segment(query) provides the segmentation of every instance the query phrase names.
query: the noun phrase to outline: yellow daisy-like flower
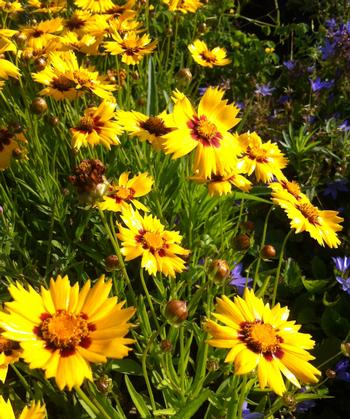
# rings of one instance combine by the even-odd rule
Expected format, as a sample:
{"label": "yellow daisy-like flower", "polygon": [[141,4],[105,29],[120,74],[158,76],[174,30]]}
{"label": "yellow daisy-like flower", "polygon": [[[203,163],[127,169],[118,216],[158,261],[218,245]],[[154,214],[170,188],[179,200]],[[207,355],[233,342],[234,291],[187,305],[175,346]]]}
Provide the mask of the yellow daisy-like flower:
{"label": "yellow daisy-like flower", "polygon": [[210,178],[213,174],[229,172],[236,169],[237,156],[241,150],[237,137],[229,132],[240,120],[237,116],[239,109],[233,104],[227,105],[227,100],[221,100],[225,92],[217,88],[209,87],[206,91],[201,100],[198,107],[198,111],[195,111],[187,97],[182,97],[176,92],[176,101],[174,106],[172,126],[177,128],[164,136],[165,141],[164,146],[165,152],[173,154],[173,160],[185,155],[196,149],[194,168],[195,176]]}
{"label": "yellow daisy-like flower", "polygon": [[302,192],[299,184],[295,181],[290,181],[289,182],[287,178],[283,178],[278,181],[269,183],[269,188],[271,188],[274,193],[278,194],[279,198],[288,201],[292,202],[296,204],[303,199],[307,199],[306,195]]}
{"label": "yellow daisy-like flower", "polygon": [[61,32],[63,28],[63,18],[55,18],[48,20],[39,22],[38,24],[34,25],[22,29],[21,32],[26,35],[27,39],[27,47],[32,48],[36,50],[42,49],[51,39],[57,38],[57,33]]}
{"label": "yellow daisy-like flower", "polygon": [[9,61],[4,59],[0,59],[0,78],[7,80],[10,77],[18,79],[20,75],[19,69],[13,64]]}
{"label": "yellow daisy-like flower", "polygon": [[0,131],[0,170],[4,170],[9,167],[11,162],[14,150],[19,146],[19,142],[23,143],[27,141],[26,140],[23,134],[12,134],[7,128],[2,128]]}
{"label": "yellow daisy-like flower", "polygon": [[207,179],[203,177],[194,176],[190,178],[198,183],[206,183],[208,187],[208,194],[211,196],[220,196],[225,195],[231,193],[232,185],[241,190],[245,192],[249,192],[252,186],[251,182],[243,176],[236,172],[232,172],[224,175],[212,175],[210,179]]}
{"label": "yellow daisy-like flower", "polygon": [[135,31],[128,32],[122,37],[116,32],[112,34],[113,41],[109,41],[104,43],[105,49],[112,55],[122,55],[122,61],[128,65],[134,65],[139,63],[143,59],[144,55],[149,54],[156,48],[157,41],[152,42],[148,34],[145,34],[140,37]]}
{"label": "yellow daisy-like flower", "polygon": [[97,204],[101,210],[107,210],[115,212],[120,212],[124,209],[128,209],[129,204],[133,204],[136,208],[148,213],[149,209],[136,199],[149,193],[152,187],[154,180],[147,173],[143,173],[133,177],[134,178],[129,179],[129,172],[125,172],[120,175],[118,184],[111,184],[106,195],[103,196],[104,201]]}
{"label": "yellow daisy-like flower", "polygon": [[9,0],[0,0],[0,10],[4,11],[9,14],[14,14],[20,12],[24,10],[22,5],[21,2],[20,2],[16,0],[15,1]]}
{"label": "yellow daisy-like flower", "polygon": [[61,100],[66,99],[73,100],[85,93],[84,92],[89,91],[102,98],[112,102],[115,101],[111,91],[116,90],[116,85],[112,84],[106,84],[104,78],[99,75],[97,71],[91,67],[87,68],[79,66],[76,55],[71,51],[66,51],[62,52],[51,52],[45,69],[37,73],[32,73],[33,79],[37,82],[48,86],[39,92],[42,95],[52,96],[55,100]]}
{"label": "yellow daisy-like flower", "polygon": [[224,66],[232,62],[230,59],[226,58],[226,51],[224,48],[216,47],[211,50],[209,50],[205,42],[198,39],[194,41],[194,43],[188,46],[188,48],[195,62],[196,62],[202,66],[211,68],[215,66]]}
{"label": "yellow daisy-like flower", "polygon": [[300,326],[293,321],[288,321],[289,311],[287,307],[282,307],[278,304],[272,308],[254,295],[253,291],[246,288],[243,299],[237,295],[232,302],[226,295],[217,299],[216,312],[212,315],[225,325],[223,326],[211,320],[206,322],[206,329],[213,338],[208,340],[208,344],[215,347],[230,349],[224,362],[234,362],[236,375],[246,374],[257,368],[259,383],[261,388],[268,386],[278,395],[282,395],[286,390],[282,374],[296,386],[300,388],[299,380],[305,383],[316,383],[321,373],[307,361],[315,359],[306,351],[314,347],[314,342],[309,334],[299,332]]}
{"label": "yellow daisy-like flower", "polygon": [[74,2],[77,7],[82,9],[91,11],[95,13],[101,13],[105,12],[109,9],[113,8],[114,4],[112,0],[75,0],[75,2]]}
{"label": "yellow daisy-like flower", "polygon": [[164,135],[172,131],[172,128],[169,127],[172,121],[172,117],[166,113],[166,110],[157,116],[148,116],[139,112],[133,111],[118,111],[117,114],[118,122],[124,130],[130,133],[130,135],[138,138],[142,141],[147,141],[152,144],[155,149],[158,150],[162,149],[164,141]]}
{"label": "yellow daisy-like flower", "polygon": [[180,11],[183,13],[195,13],[199,8],[203,6],[203,4],[198,0],[163,0],[164,3],[167,4],[170,11]]}
{"label": "yellow daisy-like flower", "polygon": [[[18,419],[46,419],[46,412],[45,405],[38,402],[33,401],[29,407],[26,406],[22,411]],[[9,399],[6,403],[2,396],[0,396],[0,419],[16,419],[14,412]]]}
{"label": "yellow daisy-like flower", "polygon": [[190,251],[181,247],[178,243],[181,243],[182,237],[178,232],[167,231],[158,219],[151,215],[141,216],[138,211],[131,208],[124,211],[121,217],[127,227],[118,224],[119,230],[117,236],[122,242],[122,253],[125,257],[126,261],[142,256],[141,267],[146,269],[150,275],[156,275],[157,272],[162,272],[165,276],[175,277],[176,273],[182,272],[185,268],[185,261],[177,255],[187,256]]}
{"label": "yellow daisy-like flower", "polygon": [[339,247],[340,241],[336,233],[342,230],[343,228],[340,224],[344,219],[338,216],[338,211],[320,210],[310,202],[308,198],[304,195],[297,200],[293,195],[286,196],[285,192],[274,191],[272,194],[272,198],[273,202],[283,208],[291,222],[291,227],[294,228],[296,233],[307,231],[313,239],[314,239],[321,245],[327,244],[331,248]]}
{"label": "yellow daisy-like flower", "polygon": [[[8,366],[18,360],[22,352],[19,343],[5,338],[1,335],[3,330],[0,329],[0,381],[5,382],[8,370]],[[1,419],[1,412],[0,414],[0,419]]]}
{"label": "yellow daisy-like flower", "polygon": [[278,179],[285,178],[281,170],[287,166],[288,161],[276,144],[272,144],[270,140],[264,144],[258,134],[254,132],[247,132],[239,136],[239,141],[244,153],[243,157],[239,159],[238,168],[241,172],[250,175],[254,172],[257,181],[267,182],[271,181],[274,176]]}
{"label": "yellow daisy-like flower", "polygon": [[36,13],[57,13],[66,9],[67,5],[67,1],[65,0],[48,0],[44,1],[34,0],[28,0],[28,6],[32,7]]}
{"label": "yellow daisy-like flower", "polygon": [[0,313],[0,326],[4,329],[3,336],[8,339],[19,341],[23,351],[21,357],[33,368],[44,368],[46,378],[55,377],[56,382],[59,389],[78,387],[82,384],[85,378],[92,380],[92,372],[90,363],[103,363],[107,361],[107,357],[118,359],[125,357],[131,349],[127,345],[133,343],[133,339],[124,338],[131,326],[128,321],[136,311],[133,307],[122,309],[125,302],[117,303],[117,297],[107,298],[112,286],[111,280],[104,282],[104,276],[100,277],[96,284],[90,290],[90,280],[86,282],[80,292],[78,282],[71,286],[68,277],[58,276],[56,280],[50,279],[50,289],[41,288],[40,294],[31,287],[27,290],[19,283],[10,285],[9,291],[14,300],[5,304],[6,313]]}
{"label": "yellow daisy-like flower", "polygon": [[78,126],[70,129],[72,136],[72,146],[77,149],[79,149],[83,146],[94,146],[101,143],[105,148],[110,149],[110,145],[116,145],[120,144],[118,136],[122,131],[118,122],[114,120],[115,114],[115,104],[105,101],[104,101],[97,107],[87,108],[84,112],[84,116],[80,120]]}
{"label": "yellow daisy-like flower", "polygon": [[107,19],[111,21],[111,22],[115,19],[119,19],[123,20],[127,19],[131,19],[135,18],[137,13],[133,8],[135,6],[136,0],[127,0],[126,4],[120,5],[118,4],[114,4],[112,8],[111,8],[106,11],[107,17]]}

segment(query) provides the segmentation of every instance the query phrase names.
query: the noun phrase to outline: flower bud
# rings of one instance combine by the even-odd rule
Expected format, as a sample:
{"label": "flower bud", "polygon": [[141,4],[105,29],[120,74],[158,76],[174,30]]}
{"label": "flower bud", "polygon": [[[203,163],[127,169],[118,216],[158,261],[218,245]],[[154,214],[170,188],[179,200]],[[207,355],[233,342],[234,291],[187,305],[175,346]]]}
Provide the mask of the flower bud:
{"label": "flower bud", "polygon": [[198,26],[198,33],[200,34],[204,34],[207,30],[207,26],[205,22],[201,23]]}
{"label": "flower bud", "polygon": [[341,345],[341,350],[344,356],[349,357],[350,357],[350,342],[343,342]]}
{"label": "flower bud", "polygon": [[181,324],[181,323],[187,319],[188,315],[187,303],[185,301],[177,300],[173,300],[168,302],[165,310],[165,316],[171,325],[176,326]]}
{"label": "flower bud", "polygon": [[99,377],[96,382],[96,386],[101,393],[106,394],[110,393],[112,391],[113,383],[111,378],[106,375],[102,375],[104,376]]}
{"label": "flower bud", "polygon": [[26,42],[27,38],[27,37],[24,33],[18,32],[20,33],[16,33],[13,37],[13,39],[16,43],[18,47],[23,48]]}
{"label": "flower bud", "polygon": [[34,64],[36,70],[39,71],[43,70],[46,66],[47,63],[44,57],[39,57],[35,59]]}
{"label": "flower bud", "polygon": [[210,266],[211,269],[214,274],[214,279],[220,281],[228,277],[230,273],[230,269],[228,264],[226,260],[220,259],[216,259],[214,260],[213,260]]}
{"label": "flower bud", "polygon": [[192,74],[189,68],[182,68],[176,73],[175,77],[179,83],[180,84],[185,86],[186,85],[192,80]]}
{"label": "flower bud", "polygon": [[249,234],[250,233],[254,231],[255,225],[253,221],[248,220],[243,222],[242,221],[241,226],[242,230]]}
{"label": "flower bud", "polygon": [[295,398],[292,394],[288,393],[285,393],[283,396],[283,402],[286,407],[290,408],[290,409],[295,407],[296,406],[296,402]]}
{"label": "flower bud", "polygon": [[106,266],[106,270],[109,272],[115,271],[119,266],[119,260],[117,255],[110,255],[106,257],[105,262]]}
{"label": "flower bud", "polygon": [[163,352],[171,352],[173,350],[173,346],[171,342],[168,340],[164,340],[160,343],[160,347]]}
{"label": "flower bud", "polygon": [[207,362],[206,367],[209,372],[213,372],[218,370],[220,365],[218,360],[216,359],[209,359]]}
{"label": "flower bud", "polygon": [[56,116],[50,116],[48,119],[49,124],[54,127],[56,127],[58,125],[60,121],[58,117]]}
{"label": "flower bud", "polygon": [[272,258],[276,256],[276,249],[271,245],[264,245],[262,249],[261,248],[261,253],[262,257],[268,259]]}
{"label": "flower bud", "polygon": [[44,113],[47,111],[48,107],[47,103],[45,99],[41,97],[37,97],[32,100],[31,108],[32,112],[39,115]]}
{"label": "flower bud", "polygon": [[336,371],[335,371],[331,369],[327,369],[325,373],[327,377],[327,378],[331,379],[335,379],[337,374]]}
{"label": "flower bud", "polygon": [[250,239],[248,235],[244,234],[240,234],[235,237],[234,242],[235,248],[238,250],[245,250],[249,249],[250,245]]}

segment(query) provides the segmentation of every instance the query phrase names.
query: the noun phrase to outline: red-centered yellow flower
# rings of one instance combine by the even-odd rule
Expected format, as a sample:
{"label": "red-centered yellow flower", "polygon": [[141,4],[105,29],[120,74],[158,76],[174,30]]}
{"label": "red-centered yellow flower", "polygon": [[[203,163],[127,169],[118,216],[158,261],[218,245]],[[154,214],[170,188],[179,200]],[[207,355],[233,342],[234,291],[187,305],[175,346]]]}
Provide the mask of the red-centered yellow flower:
{"label": "red-centered yellow flower", "polygon": [[[46,412],[45,405],[38,402],[33,401],[29,407],[26,406],[22,411],[18,418],[19,419],[46,419]],[[2,395],[0,398],[0,419],[16,419],[10,400],[9,399],[6,403]]]}
{"label": "red-centered yellow flower", "polygon": [[231,63],[231,60],[226,57],[226,51],[224,48],[216,47],[211,50],[209,50],[205,42],[198,39],[194,41],[194,43],[188,46],[188,48],[195,62],[196,62],[202,66],[211,68],[215,66],[224,66]]}
{"label": "red-centered yellow flower", "polygon": [[147,212],[150,210],[136,199],[149,193],[152,187],[154,180],[147,173],[143,173],[133,177],[134,178],[129,179],[129,172],[125,172],[120,175],[118,184],[111,184],[103,198],[105,201],[98,203],[98,207],[102,210],[106,210],[115,212],[119,212],[128,208],[130,204],[134,205],[137,209]]}
{"label": "red-centered yellow flower", "polygon": [[27,291],[20,283],[10,285],[9,291],[14,300],[5,304],[6,313],[0,313],[0,326],[4,329],[3,336],[8,339],[19,341],[23,351],[21,357],[33,368],[44,368],[46,378],[55,377],[57,385],[62,391],[66,386],[70,389],[81,386],[85,378],[92,381],[92,372],[90,363],[103,363],[107,361],[107,357],[117,359],[124,358],[131,349],[126,345],[133,343],[133,339],[124,338],[131,326],[128,321],[136,311],[133,307],[122,309],[125,302],[117,303],[117,297],[107,298],[112,286],[111,280],[105,281],[102,275],[91,289],[89,279],[80,291],[78,283],[71,286],[68,277],[58,276],[56,280],[51,279],[49,289],[42,288],[40,294],[29,286]]}
{"label": "red-centered yellow flower", "polygon": [[91,92],[98,96],[111,102],[115,101],[111,91],[116,90],[116,85],[112,84],[106,84],[105,79],[99,75],[97,71],[92,67],[87,68],[79,66],[76,55],[71,51],[65,51],[63,52],[54,52],[50,53],[47,66],[40,72],[32,74],[33,79],[37,82],[48,86],[39,92],[42,95],[52,96],[55,100],[61,100],[66,99],[73,100],[85,93],[87,91]]}
{"label": "red-centered yellow flower", "polygon": [[92,21],[93,21],[94,16],[92,16],[90,12],[79,10],[75,10],[73,14],[71,14],[68,18],[63,21],[63,24],[64,28],[63,33],[75,31],[78,35],[81,35],[85,33],[89,33],[86,29],[87,25]]}
{"label": "red-centered yellow flower", "polygon": [[122,131],[120,126],[117,121],[114,120],[115,114],[115,104],[105,101],[104,101],[97,107],[87,108],[84,112],[84,116],[80,120],[78,126],[70,129],[72,136],[72,145],[74,148],[79,149],[83,146],[90,146],[94,147],[96,145],[101,144],[109,150],[111,145],[116,145],[120,144],[118,136]]}
{"label": "red-centered yellow flower", "polygon": [[0,171],[5,169],[9,167],[12,159],[14,150],[19,147],[19,142],[23,143],[27,141],[23,135],[24,134],[12,134],[9,130],[5,128],[1,128],[0,131]]}
{"label": "red-centered yellow flower", "polygon": [[20,12],[24,10],[22,5],[21,2],[20,2],[16,0],[15,1],[9,0],[0,0],[0,9],[8,14],[14,14]]}
{"label": "red-centered yellow flower", "polygon": [[74,2],[77,7],[82,9],[91,11],[95,13],[102,13],[114,7],[114,4],[112,0],[75,0],[75,2]]}
{"label": "red-centered yellow flower", "polygon": [[34,0],[28,0],[28,6],[34,9],[33,11],[37,13],[57,13],[66,9],[67,5],[67,1],[65,0],[55,0],[47,1],[49,0],[44,1]]}
{"label": "red-centered yellow flower", "polygon": [[171,153],[174,159],[181,157],[196,149],[194,165],[194,171],[196,176],[210,178],[213,174],[229,172],[236,169],[237,157],[241,150],[236,136],[229,132],[240,120],[237,116],[239,109],[233,104],[227,105],[227,100],[221,100],[225,92],[217,88],[209,87],[206,91],[201,100],[198,107],[198,111],[195,111],[187,97],[176,94],[176,101],[174,106],[172,126],[177,128],[164,136],[164,149],[167,154]]}
{"label": "red-centered yellow flower", "polygon": [[124,211],[121,217],[127,227],[118,224],[119,230],[117,236],[122,242],[122,253],[125,257],[126,261],[142,256],[141,267],[146,269],[150,275],[156,275],[157,272],[161,272],[166,276],[173,277],[185,269],[185,261],[177,255],[186,256],[191,252],[178,244],[181,243],[182,237],[178,232],[167,231],[158,219],[150,215],[141,216],[138,211],[131,208]]}
{"label": "red-centered yellow flower", "polygon": [[63,18],[54,18],[46,21],[42,21],[35,25],[31,25],[30,27],[22,28],[21,32],[27,36],[27,47],[32,48],[36,50],[42,49],[51,39],[57,38],[57,34],[63,30]]}
{"label": "red-centered yellow flower", "polygon": [[118,121],[122,128],[133,136],[137,137],[142,141],[148,141],[157,150],[163,149],[164,135],[172,131],[170,125],[172,122],[172,117],[164,111],[157,116],[148,116],[136,111],[118,111],[117,114]]}
{"label": "red-centered yellow flower", "polygon": [[278,179],[284,179],[281,169],[285,168],[288,162],[286,158],[276,145],[269,141],[264,144],[258,134],[254,132],[247,132],[239,136],[239,141],[244,153],[243,157],[239,159],[238,168],[241,172],[250,175],[254,172],[257,181],[270,182],[274,176]]}
{"label": "red-centered yellow flower", "polygon": [[112,8],[108,9],[106,12],[108,20],[112,21],[115,19],[119,18],[123,20],[126,19],[130,19],[136,17],[137,12],[132,8],[135,6],[136,0],[129,0],[124,4],[122,5],[114,4]]}
{"label": "red-centered yellow flower", "polygon": [[[0,329],[0,381],[5,382],[9,365],[17,361],[22,353],[19,343],[5,338],[2,335],[3,330]],[[0,419],[1,419],[1,413],[0,414]],[[1,408],[0,411],[1,412]]]}
{"label": "red-centered yellow flower", "polygon": [[262,299],[256,297],[253,291],[246,288],[243,299],[237,295],[232,301],[226,296],[217,299],[216,312],[212,315],[225,326],[210,320],[206,322],[206,329],[213,338],[207,341],[210,346],[230,349],[224,361],[234,363],[236,375],[246,374],[257,368],[259,383],[262,389],[268,386],[278,395],[282,395],[286,390],[282,375],[295,385],[300,388],[299,380],[304,383],[316,383],[321,373],[307,361],[314,359],[307,351],[314,347],[314,342],[309,334],[299,332],[300,326],[293,321],[288,321],[289,311],[287,307],[282,307],[278,304],[272,308],[268,304],[264,304]]}
{"label": "red-centered yellow flower", "polygon": [[148,34],[145,34],[140,37],[136,32],[131,31],[126,33],[122,38],[119,33],[113,33],[112,37],[115,41],[109,41],[104,43],[105,49],[112,55],[122,55],[122,62],[123,62],[129,65],[134,65],[139,63],[143,59],[144,55],[149,54],[156,48],[157,41],[152,42]]}
{"label": "red-centered yellow flower", "polygon": [[269,188],[271,188],[274,193],[278,194],[279,198],[296,204],[303,199],[307,199],[306,195],[303,193],[301,191],[300,185],[295,181],[290,181],[289,182],[287,178],[283,178],[278,181],[269,183]]}
{"label": "red-centered yellow flower", "polygon": [[9,61],[4,59],[0,59],[0,78],[7,80],[10,77],[18,79],[20,75],[19,69],[13,64]]}
{"label": "red-centered yellow flower", "polygon": [[62,46],[62,50],[72,50],[80,52],[87,55],[99,55],[99,47],[102,39],[96,39],[95,36],[88,34],[84,34],[80,35],[72,31],[73,32],[68,32],[64,34],[61,38]]}
{"label": "red-centered yellow flower", "polygon": [[245,192],[249,192],[252,186],[251,182],[243,176],[236,172],[232,172],[224,175],[212,175],[210,179],[202,177],[194,176],[190,178],[198,183],[206,183],[208,187],[208,194],[211,196],[220,196],[225,195],[231,193],[232,187],[233,186]]}
{"label": "red-centered yellow flower", "polygon": [[203,4],[198,0],[163,0],[164,3],[167,4],[170,11],[181,11],[182,13],[186,13],[190,12],[191,13],[195,13]]}
{"label": "red-centered yellow flower", "polygon": [[333,248],[339,247],[340,241],[336,233],[342,230],[343,228],[340,224],[344,219],[338,216],[338,211],[320,210],[310,202],[306,196],[302,197],[298,200],[286,199],[285,193],[277,192],[272,192],[272,198],[273,202],[283,208],[291,222],[291,227],[294,228],[296,233],[307,231],[313,239],[314,239],[323,247],[326,243],[329,247]]}

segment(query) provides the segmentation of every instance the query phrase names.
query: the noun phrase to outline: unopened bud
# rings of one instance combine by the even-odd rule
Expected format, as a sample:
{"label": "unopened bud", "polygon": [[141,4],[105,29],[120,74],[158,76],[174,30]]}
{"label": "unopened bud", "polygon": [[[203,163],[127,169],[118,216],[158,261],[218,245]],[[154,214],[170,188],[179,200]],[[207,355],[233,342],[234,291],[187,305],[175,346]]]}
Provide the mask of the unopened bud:
{"label": "unopened bud", "polygon": [[32,112],[39,115],[44,113],[47,111],[48,107],[47,103],[45,99],[41,97],[37,97],[32,100],[31,108]]}
{"label": "unopened bud", "polygon": [[325,373],[327,377],[327,378],[331,379],[335,379],[337,374],[336,371],[335,371],[331,369],[327,369]]}
{"label": "unopened bud", "polygon": [[249,249],[250,245],[250,239],[248,235],[244,234],[240,234],[235,237],[234,242],[235,248],[238,250],[245,250]]}
{"label": "unopened bud", "polygon": [[198,33],[200,34],[204,34],[207,30],[207,26],[205,22],[204,22],[198,25]]}
{"label": "unopened bud", "polygon": [[288,407],[289,408],[294,408],[296,406],[296,402],[295,398],[292,394],[288,393],[287,393],[283,395],[283,401],[284,405]]}
{"label": "unopened bud", "polygon": [[50,116],[48,119],[49,124],[54,127],[56,127],[58,125],[60,121],[58,117],[56,116]]}
{"label": "unopened bud", "polygon": [[101,393],[107,394],[111,392],[112,391],[113,383],[111,378],[106,375],[102,375],[104,376],[99,377],[96,382],[96,386]]}
{"label": "unopened bud", "polygon": [[117,269],[119,265],[119,260],[117,255],[110,255],[106,257],[105,262],[106,266],[106,270],[109,272],[111,272]]}
{"label": "unopened bud", "polygon": [[173,348],[173,347],[172,343],[168,340],[164,340],[160,343],[160,347],[163,352],[171,352]]}
{"label": "unopened bud", "polygon": [[135,80],[139,80],[140,76],[138,72],[137,71],[133,71],[131,74],[131,77]]}
{"label": "unopened bud", "polygon": [[192,74],[189,68],[182,68],[177,72],[175,76],[178,81],[183,83],[185,84],[189,83],[192,79]]}
{"label": "unopened bud", "polygon": [[266,245],[261,249],[261,253],[262,257],[267,259],[272,258],[276,256],[276,249],[271,245]]}
{"label": "unopened bud", "polygon": [[206,367],[209,372],[213,372],[218,370],[220,365],[218,360],[214,359],[209,359],[207,362]]}
{"label": "unopened bud", "polygon": [[16,33],[13,37],[14,41],[16,42],[17,46],[21,48],[24,47],[25,43],[27,39],[27,37],[24,33],[18,32],[20,33]]}
{"label": "unopened bud", "polygon": [[39,71],[43,70],[46,66],[47,63],[44,57],[40,57],[36,59],[35,58],[34,65],[36,70]]}
{"label": "unopened bud", "polygon": [[169,322],[171,324],[175,326],[180,324],[186,320],[188,316],[188,313],[187,304],[185,301],[177,300],[173,300],[169,302],[168,301],[165,311],[165,316]]}
{"label": "unopened bud", "polygon": [[220,259],[215,259],[217,260],[213,260],[210,266],[215,276],[213,277],[217,280],[220,281],[228,277],[230,273],[230,269],[228,264],[226,260]]}
{"label": "unopened bud", "polygon": [[343,342],[341,345],[341,350],[343,354],[347,357],[350,357],[350,342]]}
{"label": "unopened bud", "polygon": [[242,230],[243,230],[248,233],[252,233],[250,232],[254,231],[255,225],[253,221],[249,220],[242,222],[241,225]]}

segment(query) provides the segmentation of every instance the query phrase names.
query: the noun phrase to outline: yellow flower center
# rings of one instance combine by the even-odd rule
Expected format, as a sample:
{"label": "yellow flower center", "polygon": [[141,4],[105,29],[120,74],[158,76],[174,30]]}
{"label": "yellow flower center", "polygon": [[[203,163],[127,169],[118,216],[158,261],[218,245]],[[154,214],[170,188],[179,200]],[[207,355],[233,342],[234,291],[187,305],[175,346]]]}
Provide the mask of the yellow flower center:
{"label": "yellow flower center", "polygon": [[155,251],[161,249],[163,246],[163,241],[162,236],[158,233],[150,232],[146,232],[143,237],[146,245],[151,249],[154,249]]}
{"label": "yellow flower center", "polygon": [[240,340],[246,344],[247,348],[256,353],[262,353],[266,360],[271,361],[274,356],[278,358],[283,358],[283,352],[279,345],[284,341],[276,332],[272,325],[263,322],[259,320],[257,320],[253,322],[243,322],[240,326],[239,336]]}
{"label": "yellow flower center", "polygon": [[87,322],[87,316],[82,313],[78,315],[72,314],[64,310],[60,310],[52,315],[46,314],[42,315],[43,321],[36,332],[47,344],[46,348],[53,350],[59,349],[62,356],[68,356],[74,354],[75,349],[78,345],[86,348],[90,346],[91,340],[89,336],[90,331],[95,330],[94,326]]}
{"label": "yellow flower center", "polygon": [[145,130],[151,134],[157,136],[155,137],[160,137],[170,132],[171,130],[172,129],[166,127],[164,122],[161,118],[157,117],[150,117],[145,121],[144,121],[139,124],[141,128]]}
{"label": "yellow flower center", "polygon": [[202,143],[203,146],[212,146],[216,148],[220,147],[220,141],[222,138],[222,134],[218,130],[216,126],[213,122],[209,121],[205,115],[201,115],[200,117],[195,116],[186,124],[191,130],[191,137]]}
{"label": "yellow flower center", "polygon": [[298,184],[296,182],[292,181],[293,182],[285,181],[281,181],[281,186],[285,189],[292,195],[297,199],[300,199],[300,188]]}
{"label": "yellow flower center", "polygon": [[201,53],[200,54],[201,58],[205,61],[209,63],[214,63],[216,62],[216,58],[215,54],[211,51],[210,50],[206,50]]}
{"label": "yellow flower center", "polygon": [[317,225],[319,224],[318,217],[319,216],[318,209],[315,207],[310,203],[305,203],[298,205],[298,207],[299,210],[306,219],[312,224]]}
{"label": "yellow flower center", "polygon": [[259,163],[268,163],[267,151],[263,149],[256,146],[248,146],[246,152],[246,153],[251,160],[255,160]]}

